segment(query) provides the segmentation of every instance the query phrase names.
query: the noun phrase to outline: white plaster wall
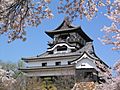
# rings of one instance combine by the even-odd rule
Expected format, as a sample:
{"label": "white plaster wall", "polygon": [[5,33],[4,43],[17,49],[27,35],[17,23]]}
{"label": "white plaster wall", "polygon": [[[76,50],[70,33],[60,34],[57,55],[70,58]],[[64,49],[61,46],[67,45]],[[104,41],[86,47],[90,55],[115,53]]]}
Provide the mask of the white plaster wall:
{"label": "white plaster wall", "polygon": [[28,62],[26,65],[26,67],[39,66],[41,66],[41,62]]}
{"label": "white plaster wall", "polygon": [[49,61],[44,61],[34,62],[30,62],[25,66],[29,67],[38,66],[42,66],[42,63],[47,63],[47,66],[55,66],[55,62],[61,62],[61,65],[68,65],[68,61],[70,60],[53,60]]}
{"label": "white plaster wall", "polygon": [[83,58],[83,59],[77,62],[76,67],[77,69],[84,68],[93,68],[97,69],[97,68],[93,61],[87,58]]}
{"label": "white plaster wall", "polygon": [[42,66],[42,63],[47,63],[48,66],[48,64],[51,65],[53,64],[51,62],[41,61],[43,62],[38,61],[40,62],[30,62],[25,66],[31,67],[38,66]]}

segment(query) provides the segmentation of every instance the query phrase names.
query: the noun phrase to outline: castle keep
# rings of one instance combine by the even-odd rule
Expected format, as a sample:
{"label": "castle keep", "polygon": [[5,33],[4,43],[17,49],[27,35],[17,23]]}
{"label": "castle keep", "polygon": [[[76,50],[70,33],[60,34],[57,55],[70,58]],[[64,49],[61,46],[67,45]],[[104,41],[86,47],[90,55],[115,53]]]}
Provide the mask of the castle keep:
{"label": "castle keep", "polygon": [[66,18],[59,27],[54,30],[44,32],[53,39],[51,40],[53,41],[48,42],[49,47],[46,52],[40,55],[38,55],[34,57],[26,58],[22,58],[23,61],[27,63],[27,66],[25,68],[21,68],[22,71],[28,76],[37,76],[41,77],[50,76],[50,77],[54,76],[58,76],[71,75],[76,77],[76,81],[84,82],[85,81],[102,82],[105,80],[105,76],[110,76],[110,70],[109,66],[102,61],[95,53],[93,45],[93,40],[88,36],[84,32],[80,26],[78,27],[72,26]]}

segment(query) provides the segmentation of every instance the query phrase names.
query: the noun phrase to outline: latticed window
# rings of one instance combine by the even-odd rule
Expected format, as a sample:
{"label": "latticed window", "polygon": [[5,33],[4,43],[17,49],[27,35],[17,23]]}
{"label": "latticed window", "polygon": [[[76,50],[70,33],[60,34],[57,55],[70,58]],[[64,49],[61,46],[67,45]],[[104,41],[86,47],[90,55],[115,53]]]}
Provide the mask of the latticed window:
{"label": "latticed window", "polygon": [[68,61],[68,65],[71,65],[71,63],[72,62]]}
{"label": "latticed window", "polygon": [[47,66],[47,63],[42,63],[43,68],[45,66]]}
{"label": "latticed window", "polygon": [[57,66],[60,66],[61,64],[61,62],[55,62],[56,67]]}
{"label": "latticed window", "polygon": [[57,47],[57,51],[66,51],[67,50],[67,46],[63,45],[64,46],[59,46]]}

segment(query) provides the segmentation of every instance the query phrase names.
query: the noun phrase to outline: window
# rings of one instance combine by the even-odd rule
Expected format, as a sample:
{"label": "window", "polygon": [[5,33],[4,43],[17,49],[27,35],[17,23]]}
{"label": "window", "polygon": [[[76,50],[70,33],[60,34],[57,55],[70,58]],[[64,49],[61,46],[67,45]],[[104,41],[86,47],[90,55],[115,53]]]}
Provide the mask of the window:
{"label": "window", "polygon": [[61,64],[61,62],[55,62],[56,67],[57,66],[60,66]]}
{"label": "window", "polygon": [[84,62],[83,64],[82,62],[81,66],[85,66]]}
{"label": "window", "polygon": [[42,63],[43,68],[45,66],[47,66],[47,63]]}
{"label": "window", "polygon": [[72,62],[68,61],[68,65],[71,65],[71,63]]}
{"label": "window", "polygon": [[50,51],[47,53],[52,54],[53,54],[53,51]]}
{"label": "window", "polygon": [[59,46],[57,47],[57,51],[66,51],[67,50],[67,46],[63,45],[64,46]]}
{"label": "window", "polygon": [[66,40],[69,35],[67,34],[63,34],[65,35],[60,35],[59,38],[63,39],[61,40]]}
{"label": "window", "polygon": [[61,38],[65,40],[68,36],[66,35],[62,35]]}

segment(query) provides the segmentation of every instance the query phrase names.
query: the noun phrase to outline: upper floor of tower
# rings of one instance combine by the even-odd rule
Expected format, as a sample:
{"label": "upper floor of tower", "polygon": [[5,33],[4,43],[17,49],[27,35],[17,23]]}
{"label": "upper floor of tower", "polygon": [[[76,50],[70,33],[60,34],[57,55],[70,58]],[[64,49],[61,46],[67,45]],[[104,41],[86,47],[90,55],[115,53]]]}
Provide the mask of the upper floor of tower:
{"label": "upper floor of tower", "polygon": [[50,53],[55,53],[52,51],[56,50],[55,54],[56,53],[65,52],[74,52],[86,45],[87,42],[92,42],[93,40],[84,33],[80,26],[78,27],[76,27],[70,24],[69,20],[66,18],[65,18],[61,25],[54,30],[50,31],[46,31],[46,34],[52,38],[52,41],[50,42],[48,42],[49,47],[48,50]]}

